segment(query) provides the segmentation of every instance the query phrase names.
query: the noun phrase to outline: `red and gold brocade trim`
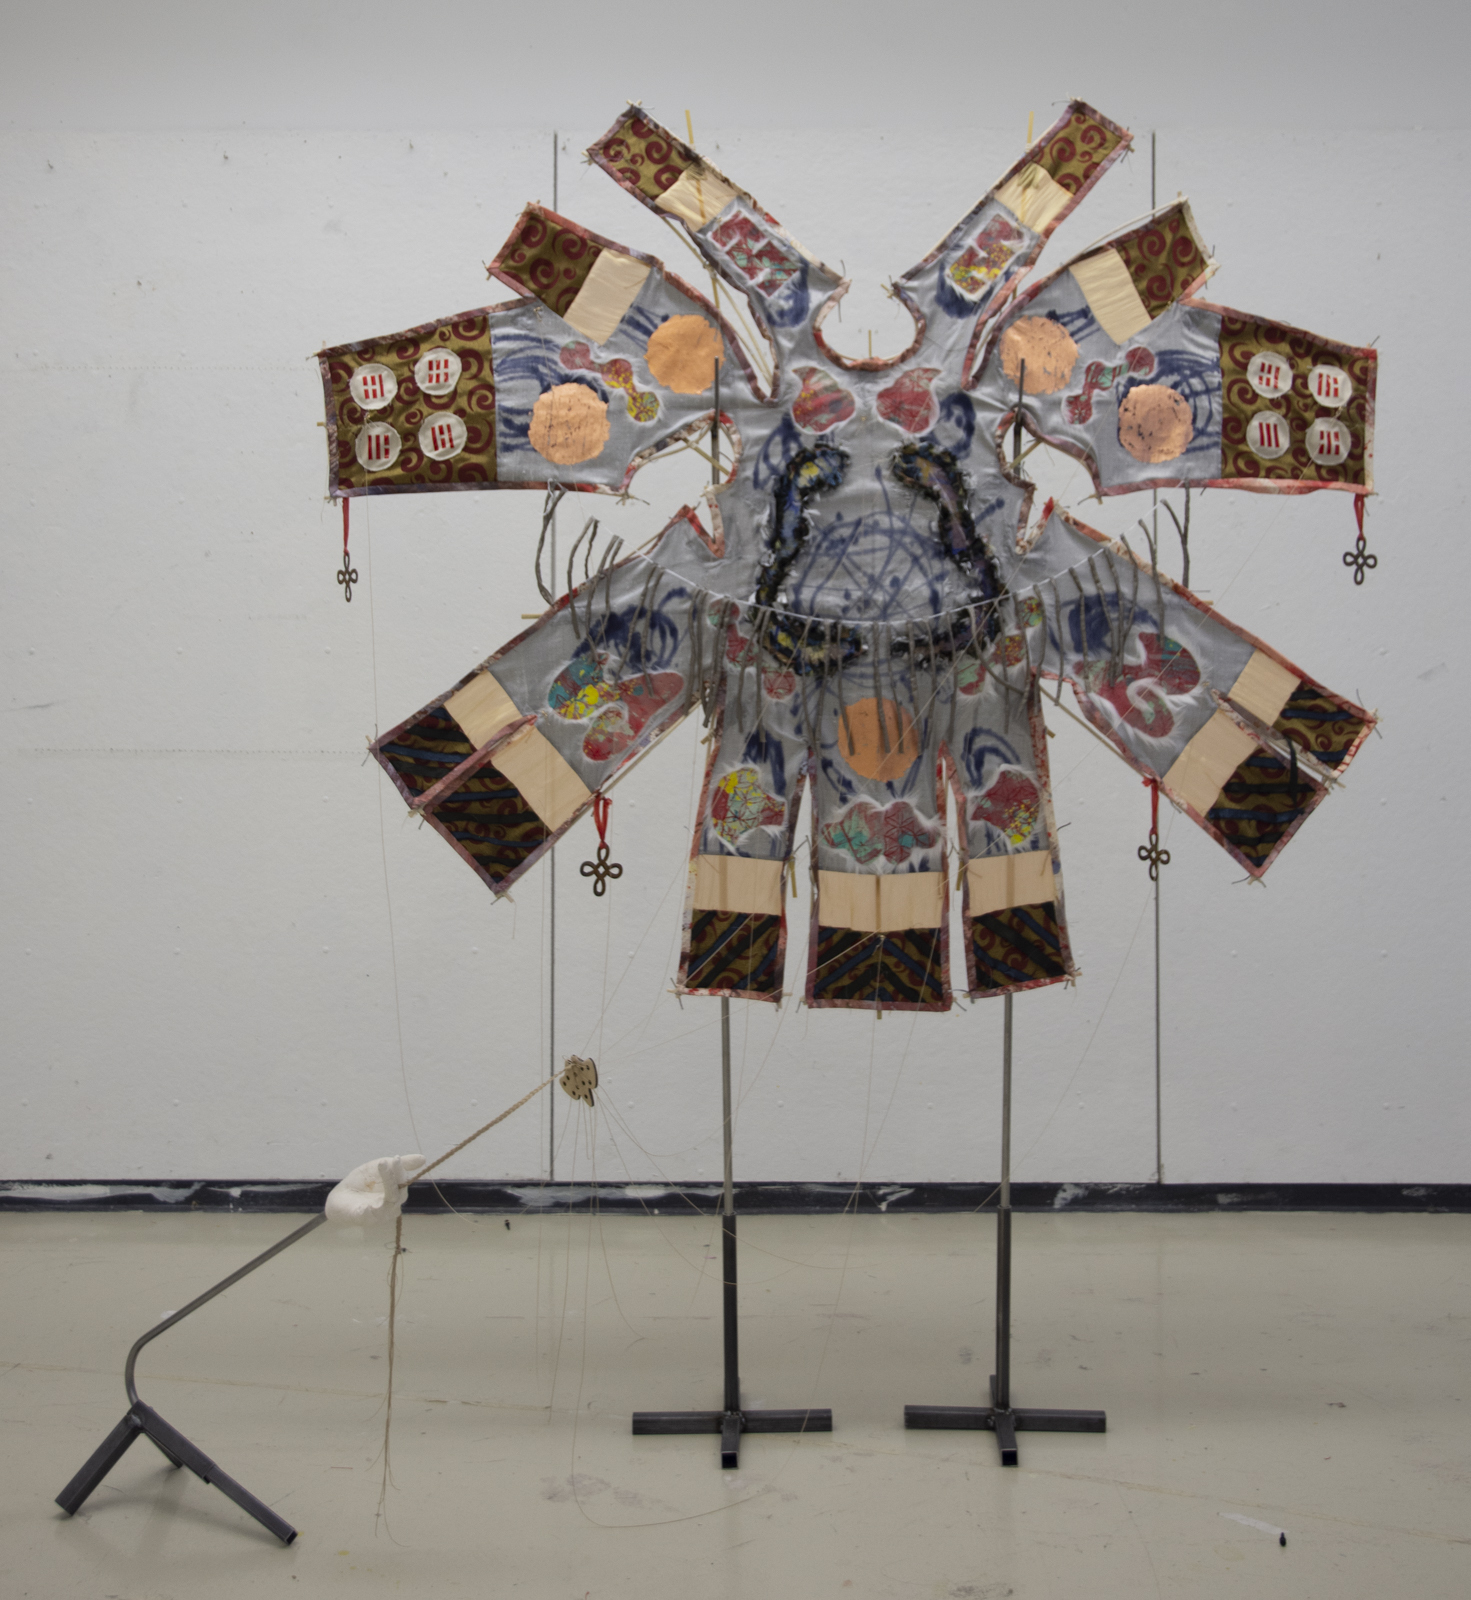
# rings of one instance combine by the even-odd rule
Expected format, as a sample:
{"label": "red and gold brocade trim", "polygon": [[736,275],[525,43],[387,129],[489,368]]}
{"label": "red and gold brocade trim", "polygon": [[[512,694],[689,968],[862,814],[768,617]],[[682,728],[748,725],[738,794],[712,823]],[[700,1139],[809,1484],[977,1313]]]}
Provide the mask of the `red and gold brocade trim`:
{"label": "red and gold brocade trim", "polygon": [[489,272],[508,285],[541,301],[560,316],[565,316],[585,284],[602,249],[583,230],[536,205],[529,205],[491,264]]}
{"label": "red and gold brocade trim", "polygon": [[699,157],[685,144],[644,114],[641,107],[631,106],[602,138],[590,147],[588,154],[623,186],[651,205],[676,184],[684,173],[700,164]]}
{"label": "red and gold brocade trim", "polygon": [[1131,140],[1127,131],[1103,117],[1094,109],[1080,102],[1073,102],[1060,120],[1028,154],[1026,161],[1039,167],[1062,188],[1077,198],[1095,182]]}
{"label": "red and gold brocade trim", "polygon": [[1167,208],[1148,223],[1112,241],[1111,246],[1124,263],[1147,312],[1153,318],[1203,285],[1213,265],[1197,234],[1188,205],[1182,201]]}

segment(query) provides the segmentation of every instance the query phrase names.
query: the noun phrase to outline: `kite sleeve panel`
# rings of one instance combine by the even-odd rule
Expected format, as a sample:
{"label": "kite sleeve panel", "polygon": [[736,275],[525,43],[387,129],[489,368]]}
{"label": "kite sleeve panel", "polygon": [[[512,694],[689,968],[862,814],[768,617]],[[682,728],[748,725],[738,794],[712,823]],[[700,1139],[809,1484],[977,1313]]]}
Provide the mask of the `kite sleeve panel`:
{"label": "kite sleeve panel", "polygon": [[1048,619],[1043,669],[1069,682],[1088,721],[1147,779],[1153,779],[1253,876],[1262,876],[1350,762],[1376,721],[1371,713],[1333,692],[1113,541],[1060,514],[1051,518],[1027,564]]}
{"label": "kite sleeve panel", "polygon": [[635,557],[605,571],[561,601],[529,629],[371,747],[409,806],[433,827],[497,894],[503,893],[589,808],[594,796],[690,710],[692,650],[710,625],[688,588],[648,562]]}
{"label": "kite sleeve panel", "polygon": [[527,208],[491,270],[525,297],[398,333],[321,351],[332,496],[495,488],[543,489],[553,482],[584,490],[621,492],[644,462],[710,423],[716,367],[727,351],[726,331],[711,304],[648,257],[637,256],[536,207]]}
{"label": "kite sleeve panel", "polygon": [[988,345],[977,394],[997,433],[1013,425],[1019,403],[1025,426],[1037,437],[1085,462],[1101,495],[1183,486],[1241,488],[1260,492],[1301,493],[1326,488],[1371,493],[1377,354],[1192,298],[1214,269],[1183,200],[1079,259],[1025,295]]}
{"label": "kite sleeve panel", "polygon": [[965,357],[981,323],[1000,312],[1055,230],[1129,148],[1132,136],[1089,106],[1076,100],[923,260],[903,275],[894,286],[899,295],[927,325],[930,340]]}
{"label": "kite sleeve panel", "polygon": [[823,300],[835,300],[847,284],[840,274],[810,255],[750,194],[738,187],[690,146],[647,116],[639,106],[630,106],[607,133],[587,150],[588,158],[649,209],[683,228],[712,271],[746,299],[757,321],[777,348],[785,342],[789,331],[800,330]]}
{"label": "kite sleeve panel", "polygon": [[[498,395],[498,445],[502,478],[538,484],[552,478],[586,488],[622,491],[645,460],[710,423],[716,371],[735,344],[713,306],[654,259],[603,239],[540,207],[529,206],[490,266],[491,273],[528,296],[492,337]],[[749,376],[739,368],[724,377],[738,389]]]}

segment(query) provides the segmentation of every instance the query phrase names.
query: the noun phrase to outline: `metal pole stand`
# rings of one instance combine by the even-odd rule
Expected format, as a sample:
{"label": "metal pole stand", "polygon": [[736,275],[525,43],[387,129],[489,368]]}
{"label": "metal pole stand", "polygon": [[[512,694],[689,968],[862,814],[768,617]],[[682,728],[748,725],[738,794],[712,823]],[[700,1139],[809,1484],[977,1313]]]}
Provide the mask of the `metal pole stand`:
{"label": "metal pole stand", "polygon": [[720,1464],[723,1469],[738,1468],[740,1438],[743,1433],[831,1433],[833,1416],[829,1409],[743,1410],[741,1406],[738,1352],[736,1219],[734,1207],[729,999],[721,998],[723,1112],[724,1116],[724,1186],[721,1221],[723,1270],[724,1372],[724,1405],[722,1410],[671,1412],[633,1412],[633,1435],[699,1434],[712,1433],[720,1435]]}
{"label": "metal pole stand", "polygon": [[288,1546],[295,1540],[298,1531],[233,1479],[138,1396],[134,1377],[137,1358],[145,1345],[253,1271],[324,1223],[326,1215],[318,1215],[141,1336],[133,1345],[126,1360],[124,1378],[129,1411],[57,1497],[55,1502],[73,1516],[140,1435],[148,1437],[175,1468],[187,1467],[206,1484],[212,1484]]}
{"label": "metal pole stand", "polygon": [[1012,1406],[1010,1387],[1011,1275],[1010,1135],[1011,1131],[1012,994],[1004,996],[1003,1100],[1002,1121],[1002,1171],[997,1218],[996,1367],[990,1379],[990,1406],[905,1406],[905,1426],[910,1429],[991,1430],[996,1434],[1002,1467],[1018,1466],[1018,1430],[1104,1433],[1106,1429],[1105,1411],[1026,1408]]}

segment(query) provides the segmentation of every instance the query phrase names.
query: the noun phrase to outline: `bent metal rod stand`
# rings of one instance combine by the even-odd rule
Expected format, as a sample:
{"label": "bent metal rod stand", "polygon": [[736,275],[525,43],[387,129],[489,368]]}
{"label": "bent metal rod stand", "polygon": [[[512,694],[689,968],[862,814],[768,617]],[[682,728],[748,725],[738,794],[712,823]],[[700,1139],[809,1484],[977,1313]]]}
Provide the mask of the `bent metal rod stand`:
{"label": "bent metal rod stand", "polygon": [[55,1500],[70,1516],[75,1514],[140,1434],[148,1437],[175,1468],[187,1467],[206,1483],[212,1484],[288,1546],[295,1540],[298,1531],[223,1471],[213,1461],[139,1398],[135,1382],[135,1367],[140,1352],[148,1343],[327,1221],[321,1213],[143,1334],[133,1345],[126,1359],[124,1381],[130,1409]]}
{"label": "bent metal rod stand", "polygon": [[738,1352],[736,1219],[734,1207],[730,1029],[729,998],[721,998],[721,1013],[724,1167],[724,1184],[721,1217],[723,1276],[724,1364],[724,1405],[722,1410],[670,1412],[634,1412],[631,1427],[634,1435],[714,1433],[720,1435],[720,1465],[726,1469],[738,1468],[741,1433],[831,1433],[833,1416],[829,1409],[743,1410],[741,1406]]}
{"label": "bent metal rod stand", "polygon": [[996,1343],[995,1370],[990,1379],[991,1406],[906,1405],[905,1426],[910,1429],[989,1430],[995,1432],[1002,1466],[1018,1466],[1017,1431],[1106,1432],[1105,1411],[1025,1408],[1013,1407],[1010,1393],[1011,1245],[1010,1160],[1013,996],[1004,996],[1002,1156],[997,1225]]}

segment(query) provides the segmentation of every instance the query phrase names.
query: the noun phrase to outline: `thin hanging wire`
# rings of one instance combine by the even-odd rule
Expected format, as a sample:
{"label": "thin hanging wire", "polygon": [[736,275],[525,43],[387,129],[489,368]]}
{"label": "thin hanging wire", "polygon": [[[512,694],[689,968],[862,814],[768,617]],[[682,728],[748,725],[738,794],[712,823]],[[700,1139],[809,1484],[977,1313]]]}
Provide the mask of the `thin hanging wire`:
{"label": "thin hanging wire", "polygon": [[[548,928],[548,1076],[556,1075],[556,947],[557,943],[556,846],[554,842],[548,850],[548,897],[549,905]],[[555,1182],[556,1135],[555,1095],[548,1098],[548,1182]],[[549,575],[555,575],[557,568],[557,530],[556,509],[561,497],[560,492],[551,506],[549,537],[550,541]],[[553,211],[559,211],[559,191],[558,132],[554,128],[552,143],[552,175]],[[540,564],[538,551],[538,583],[540,583]],[[554,603],[553,598],[548,595],[548,603]]]}
{"label": "thin hanging wire", "polygon": [[[1162,1124],[1161,940],[1160,879],[1159,865],[1168,859],[1167,852],[1161,852],[1158,843],[1158,784],[1153,788],[1154,824],[1150,844],[1156,858],[1151,871],[1154,893],[1154,978],[1156,1183],[1163,1185]],[[1157,132],[1152,129],[1150,144],[1151,212],[1157,207]],[[1158,523],[1159,493],[1152,491],[1153,503],[1151,557],[1158,574]],[[1188,530],[1189,492],[1186,488],[1186,529],[1180,530],[1184,554],[1183,585],[1188,588],[1189,578]],[[1158,623],[1162,636],[1165,622],[1162,601]]]}

